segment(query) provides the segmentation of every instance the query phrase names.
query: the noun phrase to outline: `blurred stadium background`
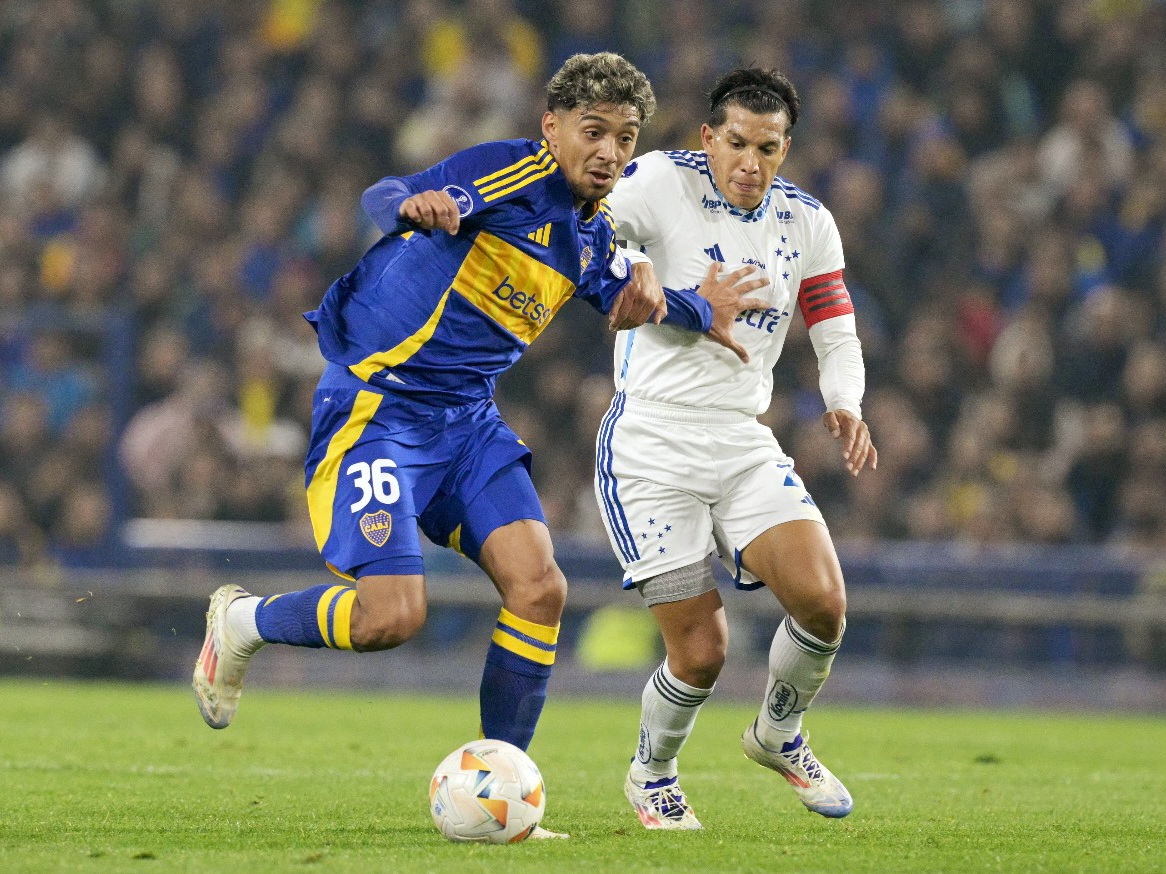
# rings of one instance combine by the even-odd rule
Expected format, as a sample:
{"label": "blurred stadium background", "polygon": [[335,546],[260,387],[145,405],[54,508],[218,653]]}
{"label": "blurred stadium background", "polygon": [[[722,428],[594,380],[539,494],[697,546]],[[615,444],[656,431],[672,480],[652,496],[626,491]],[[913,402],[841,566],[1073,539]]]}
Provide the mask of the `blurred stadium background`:
{"label": "blurred stadium background", "polygon": [[[826,697],[841,700],[1166,709],[1166,4],[1159,0],[716,0],[202,0],[8,0],[0,5],[0,674],[186,679],[201,638],[206,595],[227,578],[271,593],[326,579],[307,524],[302,467],[313,386],[323,363],[302,317],[375,238],[357,198],[378,177],[414,171],[479,140],[538,135],[543,82],[573,52],[617,49],[650,74],[661,105],[639,148],[696,147],[706,90],[719,73],[740,62],[779,66],[800,89],[805,111],[783,174],[828,204],[841,229],[869,374],[865,412],[881,454],[878,472],[848,478],[820,424],[816,368],[805,331],[792,330],[767,418],[820,503],[840,546],[852,604],[847,644]],[[557,689],[635,691],[657,651],[637,597],[621,593],[591,491],[592,441],[611,394],[610,341],[602,319],[580,303],[567,308],[499,388],[504,415],[535,451],[535,477],[572,587]],[[459,557],[435,549],[429,562],[435,609],[423,638],[384,658],[270,651],[253,670],[269,682],[473,688],[496,602],[488,583]],[[732,596],[736,652],[722,688],[753,698],[775,613],[764,596]]]}

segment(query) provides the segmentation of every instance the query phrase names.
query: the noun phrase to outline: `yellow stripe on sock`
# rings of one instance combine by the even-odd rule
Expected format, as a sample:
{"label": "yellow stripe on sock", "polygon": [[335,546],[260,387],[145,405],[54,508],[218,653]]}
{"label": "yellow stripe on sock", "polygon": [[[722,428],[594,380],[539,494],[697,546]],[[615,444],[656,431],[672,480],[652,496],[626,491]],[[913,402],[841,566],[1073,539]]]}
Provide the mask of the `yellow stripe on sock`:
{"label": "yellow stripe on sock", "polygon": [[344,591],[348,587],[337,585],[329,588],[320,598],[317,605],[317,616],[318,626],[325,645],[335,648],[328,632],[328,613],[331,603],[340,592]]}
{"label": "yellow stripe on sock", "polygon": [[496,628],[492,637],[493,643],[529,661],[544,665],[553,665],[555,660],[555,652],[542,650],[506,633],[501,629]]}
{"label": "yellow stripe on sock", "polygon": [[500,622],[511,627],[525,635],[544,643],[553,645],[557,643],[560,625],[547,626],[523,619],[510,612],[506,608],[502,608],[499,617]]}
{"label": "yellow stripe on sock", "polygon": [[350,589],[343,592],[336,601],[336,606],[333,612],[333,625],[335,648],[349,650],[353,649],[351,642],[351,616],[357,593],[356,589]]}

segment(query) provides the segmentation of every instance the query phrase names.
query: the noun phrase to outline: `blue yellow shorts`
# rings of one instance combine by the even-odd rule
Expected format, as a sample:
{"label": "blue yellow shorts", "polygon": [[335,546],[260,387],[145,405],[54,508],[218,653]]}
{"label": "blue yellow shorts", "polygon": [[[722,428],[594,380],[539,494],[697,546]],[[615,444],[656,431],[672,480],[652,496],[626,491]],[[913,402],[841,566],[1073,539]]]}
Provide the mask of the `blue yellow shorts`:
{"label": "blue yellow shorts", "polygon": [[317,546],[328,565],[340,575],[355,578],[372,575],[424,573],[419,530],[436,544],[452,547],[476,562],[486,537],[497,528],[522,518],[546,521],[529,475],[530,452],[503,420],[490,399],[454,408],[432,407],[371,387],[350,376],[338,377],[330,367],[315,394],[311,442],[306,463],[306,481],[309,510]]}

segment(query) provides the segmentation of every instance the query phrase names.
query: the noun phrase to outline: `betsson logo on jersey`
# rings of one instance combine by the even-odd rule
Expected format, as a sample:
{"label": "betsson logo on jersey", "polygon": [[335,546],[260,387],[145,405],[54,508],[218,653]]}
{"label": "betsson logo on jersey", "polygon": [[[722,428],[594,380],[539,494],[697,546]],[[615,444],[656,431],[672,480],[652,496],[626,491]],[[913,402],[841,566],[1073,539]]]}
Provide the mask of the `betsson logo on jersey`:
{"label": "betsson logo on jersey", "polygon": [[550,318],[551,312],[550,308],[539,301],[535,293],[518,290],[510,281],[511,276],[507,275],[500,284],[492,292],[493,296],[536,325],[542,325]]}

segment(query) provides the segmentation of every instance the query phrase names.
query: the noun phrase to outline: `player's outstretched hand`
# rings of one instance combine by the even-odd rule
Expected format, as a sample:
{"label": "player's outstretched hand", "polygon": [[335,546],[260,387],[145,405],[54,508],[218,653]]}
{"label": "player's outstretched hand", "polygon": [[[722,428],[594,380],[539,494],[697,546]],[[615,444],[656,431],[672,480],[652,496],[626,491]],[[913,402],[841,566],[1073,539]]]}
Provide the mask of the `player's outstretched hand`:
{"label": "player's outstretched hand", "polygon": [[632,265],[632,278],[616,298],[609,314],[609,327],[615,331],[632,329],[641,326],[651,319],[654,324],[659,324],[667,314],[668,310],[663,290],[651,264],[640,262]]}
{"label": "player's outstretched hand", "polygon": [[753,309],[765,310],[770,304],[763,299],[745,297],[750,293],[769,284],[768,280],[760,278],[745,280],[745,276],[755,271],[755,267],[747,266],[721,276],[719,262],[712,262],[697,292],[709,302],[713,312],[712,325],[706,336],[734,352],[745,363],[749,362],[748,352],[732,338],[732,330],[737,316],[746,311]]}
{"label": "player's outstretched hand", "polygon": [[855,477],[859,474],[869,460],[871,470],[877,469],[877,451],[871,440],[868,427],[861,419],[844,410],[826,411],[821,420],[833,438],[842,439],[843,455],[847,468]]}
{"label": "player's outstretched hand", "polygon": [[452,235],[458,232],[460,225],[460,217],[459,210],[451,195],[444,191],[429,190],[411,196],[402,202],[399,212],[401,218],[412,222],[425,230],[441,229]]}

